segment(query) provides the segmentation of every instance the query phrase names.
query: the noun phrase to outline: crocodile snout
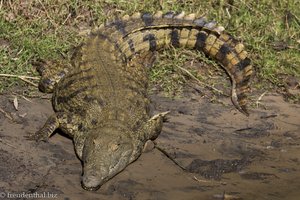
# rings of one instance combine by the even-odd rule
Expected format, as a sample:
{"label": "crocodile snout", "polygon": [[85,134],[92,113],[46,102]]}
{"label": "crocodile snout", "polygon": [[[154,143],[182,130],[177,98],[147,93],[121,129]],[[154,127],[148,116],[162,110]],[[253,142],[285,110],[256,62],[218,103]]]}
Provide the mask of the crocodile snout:
{"label": "crocodile snout", "polygon": [[85,173],[82,177],[82,179],[81,184],[83,189],[90,191],[94,191],[98,190],[101,186],[103,181],[98,177],[100,176],[92,175],[85,175]]}

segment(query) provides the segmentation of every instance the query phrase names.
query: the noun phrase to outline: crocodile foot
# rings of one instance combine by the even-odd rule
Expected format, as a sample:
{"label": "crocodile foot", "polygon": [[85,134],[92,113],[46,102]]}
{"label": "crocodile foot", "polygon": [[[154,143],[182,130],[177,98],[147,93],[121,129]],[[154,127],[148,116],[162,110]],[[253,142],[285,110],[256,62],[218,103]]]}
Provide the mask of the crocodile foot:
{"label": "crocodile foot", "polygon": [[49,137],[46,135],[40,133],[40,131],[33,133],[29,133],[28,135],[24,136],[27,140],[30,140],[38,142],[42,141],[44,142],[48,142]]}
{"label": "crocodile foot", "polygon": [[155,145],[152,140],[147,140],[145,144],[144,145],[142,152],[145,153],[147,153],[151,151],[155,148]]}
{"label": "crocodile foot", "polygon": [[26,138],[29,140],[42,141],[47,142],[49,137],[51,136],[51,135],[59,126],[58,118],[57,117],[55,113],[54,115],[50,116],[44,125],[40,130],[33,134],[28,135]]}

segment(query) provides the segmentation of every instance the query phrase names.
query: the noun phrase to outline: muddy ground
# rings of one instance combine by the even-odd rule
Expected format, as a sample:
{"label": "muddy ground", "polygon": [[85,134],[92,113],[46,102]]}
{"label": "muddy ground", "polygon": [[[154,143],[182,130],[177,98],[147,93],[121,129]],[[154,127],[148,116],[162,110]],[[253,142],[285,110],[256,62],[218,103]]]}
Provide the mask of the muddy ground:
{"label": "muddy ground", "polygon": [[[53,111],[49,100],[36,98],[29,101],[18,98],[18,111],[13,107],[13,96],[0,96],[0,107],[13,117],[13,121],[0,112],[0,196],[4,199],[26,199],[24,198],[15,198],[17,194],[46,195],[47,199],[89,200],[97,199],[106,200],[170,200],[183,199],[187,200],[206,199],[217,199],[296,200],[300,198],[300,105],[286,103],[280,95],[273,93],[266,93],[261,100],[262,106],[250,109],[250,117],[245,116],[235,110],[228,97],[220,99],[224,104],[214,104],[197,94],[191,94],[185,97],[172,99],[157,95],[152,95],[153,106],[157,112],[171,110],[162,132],[156,142],[158,147],[149,152],[145,153],[135,162],[129,166],[121,173],[108,182],[99,190],[95,192],[84,191],[80,186],[81,164],[74,152],[72,141],[68,138],[59,134],[53,135],[48,143],[37,143],[25,139],[25,136],[38,130]],[[163,149],[172,160],[158,149]],[[34,199],[46,199],[41,196]]]}

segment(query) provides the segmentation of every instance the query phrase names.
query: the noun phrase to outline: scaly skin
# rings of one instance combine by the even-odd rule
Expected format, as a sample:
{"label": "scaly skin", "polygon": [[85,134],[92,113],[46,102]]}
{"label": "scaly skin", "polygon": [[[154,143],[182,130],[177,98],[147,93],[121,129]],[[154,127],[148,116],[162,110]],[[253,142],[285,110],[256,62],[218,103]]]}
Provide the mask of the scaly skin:
{"label": "scaly skin", "polygon": [[42,76],[39,88],[45,92],[54,92],[52,101],[55,114],[49,118],[44,127],[33,136],[36,140],[46,140],[58,127],[73,138],[76,152],[83,163],[82,187],[87,190],[96,190],[104,183],[121,171],[128,165],[139,157],[146,141],[155,139],[161,131],[163,118],[166,113],[160,114],[150,118],[149,111],[149,100],[147,95],[148,79],[148,66],[152,65],[154,52],[168,45],[176,47],[183,47],[202,51],[219,62],[227,72],[232,81],[232,102],[238,110],[247,115],[246,102],[246,94],[249,90],[249,84],[252,71],[252,66],[243,45],[224,31],[222,27],[213,22],[208,22],[203,18],[196,18],[194,14],[187,15],[183,13],[179,14],[158,12],[153,15],[148,13],[144,14],[137,13],[132,16],[125,16],[121,19],[101,26],[92,32],[74,55],[70,65],[57,64],[50,67],[42,67],[38,70]]}

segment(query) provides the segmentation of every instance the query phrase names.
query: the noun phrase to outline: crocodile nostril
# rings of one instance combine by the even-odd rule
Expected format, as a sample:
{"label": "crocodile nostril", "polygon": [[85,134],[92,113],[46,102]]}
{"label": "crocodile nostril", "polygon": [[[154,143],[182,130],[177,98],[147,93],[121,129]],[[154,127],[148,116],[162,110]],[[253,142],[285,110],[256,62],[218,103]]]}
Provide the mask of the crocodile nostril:
{"label": "crocodile nostril", "polygon": [[99,177],[91,175],[83,175],[81,183],[83,189],[90,191],[94,191],[99,189],[101,186],[101,179],[99,179]]}
{"label": "crocodile nostril", "polygon": [[84,190],[91,191],[95,191],[99,189],[100,189],[101,186],[100,185],[93,187],[89,187],[84,184],[82,180],[81,183],[81,185]]}

